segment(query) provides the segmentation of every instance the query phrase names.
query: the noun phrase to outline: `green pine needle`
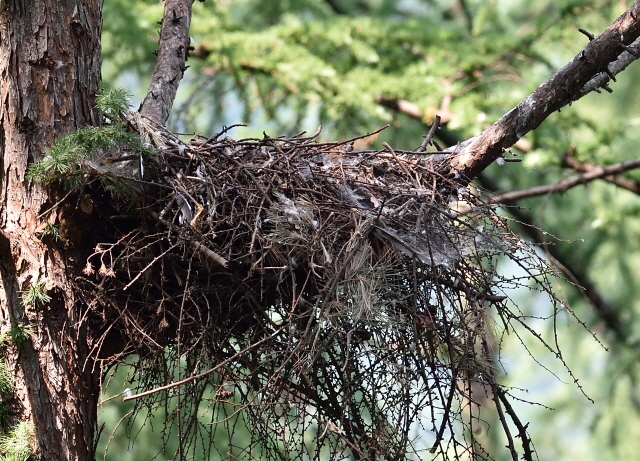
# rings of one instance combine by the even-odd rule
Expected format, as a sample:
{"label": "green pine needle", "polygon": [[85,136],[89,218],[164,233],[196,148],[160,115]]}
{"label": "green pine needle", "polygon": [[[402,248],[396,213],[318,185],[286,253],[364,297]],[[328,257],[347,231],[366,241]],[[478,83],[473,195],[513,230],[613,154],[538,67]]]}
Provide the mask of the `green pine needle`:
{"label": "green pine needle", "polygon": [[114,123],[122,118],[122,115],[130,109],[130,99],[131,95],[125,90],[120,88],[115,88],[113,89],[104,89],[99,93],[97,94],[95,103],[99,111],[112,123]]}
{"label": "green pine needle", "polygon": [[6,435],[0,438],[0,452],[3,456],[1,459],[8,461],[26,461],[33,453],[32,445],[34,441],[33,429],[33,424],[30,422],[22,422],[17,425]]}

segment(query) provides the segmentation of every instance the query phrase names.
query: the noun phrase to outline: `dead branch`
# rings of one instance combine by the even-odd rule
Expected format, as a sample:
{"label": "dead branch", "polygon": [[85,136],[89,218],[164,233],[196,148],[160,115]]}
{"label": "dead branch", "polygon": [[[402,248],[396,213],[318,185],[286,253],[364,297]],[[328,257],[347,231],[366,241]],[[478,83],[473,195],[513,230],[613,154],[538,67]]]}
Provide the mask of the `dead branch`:
{"label": "dead branch", "polygon": [[213,373],[223,367],[230,362],[238,358],[249,351],[259,346],[263,343],[271,339],[280,333],[280,330],[277,330],[269,336],[265,337],[253,344],[251,344],[209,369],[200,373],[181,380],[172,382],[163,386],[145,391],[137,394],[124,397],[123,401],[133,400],[148,396],[157,393],[167,391],[171,389],[205,377]]}
{"label": "dead branch", "polygon": [[527,430],[529,422],[523,425],[506,396],[506,392],[502,389],[498,387],[494,387],[494,392],[497,397],[504,406],[507,414],[511,417],[513,423],[516,427],[518,431],[517,437],[519,437],[524,450],[523,458],[524,460],[533,461],[534,457],[531,444],[531,440],[528,435]]}
{"label": "dead branch", "polygon": [[435,120],[427,135],[424,139],[422,143],[417,150],[417,152],[422,152],[426,151],[426,149],[430,142],[432,142],[434,136],[436,132],[440,127],[441,122],[441,118],[439,115],[435,115]]}
{"label": "dead branch", "polygon": [[571,188],[580,185],[585,184],[596,179],[604,178],[640,167],[640,158],[628,160],[612,165],[604,167],[593,166],[589,171],[557,182],[558,183],[536,186],[521,190],[507,192],[488,199],[488,203],[495,204],[513,202],[519,199],[557,193],[562,193]]}
{"label": "dead branch", "polygon": [[539,87],[527,98],[481,134],[470,142],[461,150],[451,155],[440,163],[439,170],[457,178],[463,184],[467,183],[475,177],[527,133],[535,128],[551,114],[580,97],[586,84],[603,72],[611,72],[608,67],[612,63],[618,61],[623,54],[636,58],[628,49],[640,37],[640,22],[636,18],[640,17],[640,0],[638,0],[604,32],[595,38],[562,69]]}
{"label": "dead branch", "polygon": [[[635,194],[640,195],[640,182],[626,177],[620,176],[609,175],[600,178],[623,189],[625,189]],[[582,162],[577,159],[572,151],[571,151],[564,154],[563,159],[563,164],[571,168],[577,172],[592,172],[597,170],[600,166],[587,162]]]}
{"label": "dead branch", "polygon": [[166,124],[180,82],[186,69],[185,62],[188,56],[190,46],[189,31],[192,10],[193,0],[166,0],[163,18],[161,24],[157,63],[148,92],[141,106],[140,113],[162,125]]}
{"label": "dead branch", "polygon": [[608,68],[608,72],[602,72],[590,80],[581,90],[576,98],[576,100],[592,91],[599,92],[599,89],[602,88],[611,93],[611,89],[607,85],[610,80],[615,80],[614,76],[625,70],[628,66],[640,56],[640,39],[636,39],[632,44],[627,47],[626,51],[621,54],[618,59],[609,64]]}

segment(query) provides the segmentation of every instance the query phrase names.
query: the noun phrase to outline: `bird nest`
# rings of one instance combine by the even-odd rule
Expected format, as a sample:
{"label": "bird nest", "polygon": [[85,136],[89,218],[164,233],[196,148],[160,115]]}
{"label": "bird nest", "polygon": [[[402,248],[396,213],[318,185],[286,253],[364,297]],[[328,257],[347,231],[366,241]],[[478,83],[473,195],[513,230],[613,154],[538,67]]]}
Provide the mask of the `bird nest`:
{"label": "bird nest", "polygon": [[[552,272],[530,247],[511,232],[504,218],[450,179],[441,175],[429,154],[392,150],[353,150],[353,141],[321,142],[314,136],[233,140],[224,133],[185,141],[139,117],[130,120],[158,150],[152,158],[139,159],[116,153],[107,163],[130,166],[126,178],[113,171],[93,170],[93,174],[128,191],[118,200],[99,198],[103,186],[93,188],[93,199],[109,209],[110,231],[93,248],[78,286],[103,334],[92,343],[98,357],[120,362],[136,354],[131,397],[139,408],[165,408],[167,421],[181,429],[180,449],[183,454],[204,442],[204,451],[218,450],[222,457],[250,459],[404,459],[425,450],[443,458],[456,458],[465,452],[486,456],[474,439],[481,417],[472,408],[481,393],[507,405],[506,393],[495,380],[501,337],[523,322],[522,314],[509,303],[508,292],[522,285],[551,293],[548,277]],[[508,406],[500,420],[507,435],[514,422],[526,457],[532,455],[526,430]],[[506,257],[525,270],[528,277],[499,276],[495,265]],[[176,408],[166,411],[165,398],[179,399]],[[165,429],[167,444],[172,440],[172,429]]]}

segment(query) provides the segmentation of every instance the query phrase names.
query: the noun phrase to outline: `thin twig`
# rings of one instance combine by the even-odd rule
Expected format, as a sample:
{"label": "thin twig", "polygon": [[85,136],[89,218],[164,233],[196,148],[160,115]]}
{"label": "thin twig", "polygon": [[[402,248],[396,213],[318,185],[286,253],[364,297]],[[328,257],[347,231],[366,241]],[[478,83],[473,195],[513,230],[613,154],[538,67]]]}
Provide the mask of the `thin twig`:
{"label": "thin twig", "polygon": [[224,360],[215,366],[206,371],[190,377],[156,388],[133,395],[129,397],[125,397],[122,401],[127,401],[140,398],[177,387],[192,381],[200,379],[214,372],[245,353],[250,350],[271,339],[281,332],[280,328],[268,336],[248,346]]}
{"label": "thin twig", "polygon": [[394,159],[401,168],[406,174],[408,178],[410,178],[413,184],[416,189],[420,189],[422,188],[420,184],[417,180],[411,173],[406,166],[399,158],[389,144],[383,141],[383,146],[389,151]]}
{"label": "thin twig", "polygon": [[160,260],[167,254],[179,245],[175,244],[160,254],[154,257],[152,261],[145,266],[128,284],[124,286],[123,291],[127,290],[130,286],[136,282],[147,270]]}
{"label": "thin twig", "polygon": [[46,214],[47,214],[52,211],[58,206],[66,200],[75,190],[71,189],[66,195],[50,207],[48,208],[37,216],[36,219],[40,219],[41,218]]}
{"label": "thin twig", "polygon": [[422,143],[416,151],[417,152],[422,152],[426,151],[427,146],[432,140],[436,132],[440,126],[441,117],[439,115],[435,115],[435,120],[429,131],[427,135],[424,139]]}

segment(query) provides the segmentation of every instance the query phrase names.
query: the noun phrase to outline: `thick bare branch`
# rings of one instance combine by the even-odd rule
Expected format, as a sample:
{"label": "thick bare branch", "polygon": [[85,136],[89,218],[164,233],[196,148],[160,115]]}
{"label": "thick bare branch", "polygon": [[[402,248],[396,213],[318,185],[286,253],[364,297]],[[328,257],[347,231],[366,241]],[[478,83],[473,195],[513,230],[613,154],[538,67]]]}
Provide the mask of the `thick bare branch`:
{"label": "thick bare branch", "polygon": [[485,131],[454,154],[440,162],[440,169],[462,179],[466,183],[475,177],[524,135],[538,126],[551,114],[580,97],[584,87],[594,78],[604,72],[612,73],[608,66],[620,59],[622,54],[632,56],[627,50],[640,36],[640,0],[638,0],[606,30],[592,41],[562,69],[539,87],[534,92]]}
{"label": "thick bare branch", "polygon": [[189,49],[189,30],[192,11],[193,0],[166,0],[160,35],[157,63],[148,92],[141,106],[140,113],[162,125],[166,124],[181,79],[186,68],[184,64],[187,58]]}
{"label": "thick bare branch", "polygon": [[609,73],[605,72],[602,72],[590,80],[582,89],[576,98],[576,100],[592,91],[599,91],[599,88],[606,88],[607,83],[611,80],[611,76],[615,76],[627,68],[629,64],[630,64],[640,56],[640,38],[637,38],[627,49],[627,51],[622,53],[619,58],[608,66]]}

